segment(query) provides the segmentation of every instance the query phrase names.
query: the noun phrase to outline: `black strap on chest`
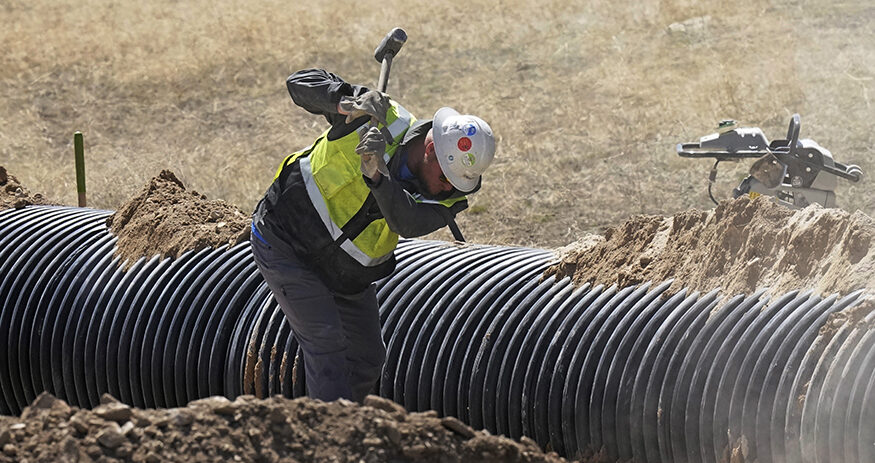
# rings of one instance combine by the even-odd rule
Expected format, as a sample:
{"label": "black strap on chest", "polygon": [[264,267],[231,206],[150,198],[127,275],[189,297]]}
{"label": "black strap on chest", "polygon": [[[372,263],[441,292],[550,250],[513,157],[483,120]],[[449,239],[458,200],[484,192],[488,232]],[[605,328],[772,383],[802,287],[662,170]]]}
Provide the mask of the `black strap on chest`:
{"label": "black strap on chest", "polygon": [[465,242],[463,235],[454,218],[454,214],[450,210],[449,208],[441,206],[437,210],[443,217],[448,227],[452,233],[455,240],[459,242]]}
{"label": "black strap on chest", "polygon": [[339,244],[347,239],[352,240],[365,230],[373,221],[380,219],[384,217],[378,206],[375,198],[372,193],[369,193],[360,209],[341,228],[342,234],[334,241]]}

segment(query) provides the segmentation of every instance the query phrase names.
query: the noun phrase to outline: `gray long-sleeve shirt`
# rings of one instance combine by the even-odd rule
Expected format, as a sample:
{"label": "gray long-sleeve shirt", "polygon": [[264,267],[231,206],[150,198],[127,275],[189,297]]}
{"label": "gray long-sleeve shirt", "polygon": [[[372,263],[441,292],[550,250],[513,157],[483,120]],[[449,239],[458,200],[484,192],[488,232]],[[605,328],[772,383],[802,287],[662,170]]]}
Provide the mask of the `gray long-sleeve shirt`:
{"label": "gray long-sleeve shirt", "polygon": [[[405,136],[389,163],[390,177],[383,176],[375,183],[363,177],[371,191],[382,214],[391,230],[401,236],[407,238],[422,236],[446,226],[456,214],[467,207],[467,200],[457,201],[451,208],[437,203],[423,203],[425,189],[415,176],[404,179],[406,172],[402,173],[407,157],[408,146],[413,142],[420,142],[431,126],[431,121],[418,121]],[[287,88],[294,102],[309,112],[324,116],[331,125],[328,135],[329,141],[341,138],[369,121],[367,115],[346,124],[346,116],[337,112],[337,106],[342,96],[357,96],[368,91],[366,87],[350,84],[333,74],[320,69],[307,69],[292,74],[287,80]],[[463,193],[454,191],[439,200],[451,197],[463,197]]]}

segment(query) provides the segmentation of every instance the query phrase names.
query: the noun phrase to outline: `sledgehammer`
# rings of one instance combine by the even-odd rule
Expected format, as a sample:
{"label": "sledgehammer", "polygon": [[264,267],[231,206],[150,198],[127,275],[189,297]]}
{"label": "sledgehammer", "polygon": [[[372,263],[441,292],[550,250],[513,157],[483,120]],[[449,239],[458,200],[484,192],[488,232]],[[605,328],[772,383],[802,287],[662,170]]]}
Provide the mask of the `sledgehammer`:
{"label": "sledgehammer", "polygon": [[403,29],[396,27],[389,32],[383,39],[374,52],[374,56],[377,61],[381,63],[381,70],[378,85],[378,89],[381,93],[386,91],[391,64],[394,57],[400,50],[407,39],[407,34]]}
{"label": "sledgehammer", "polygon": [[[400,50],[407,39],[407,34],[403,29],[396,27],[389,32],[383,39],[375,50],[374,55],[375,59],[381,63],[381,70],[378,85],[378,91],[385,93],[387,87],[389,74],[393,58]],[[393,143],[393,138],[387,127],[382,127],[381,132],[387,143]],[[388,176],[389,172],[387,166],[381,165],[378,168],[381,174]],[[376,126],[375,119],[372,118],[370,124]]]}

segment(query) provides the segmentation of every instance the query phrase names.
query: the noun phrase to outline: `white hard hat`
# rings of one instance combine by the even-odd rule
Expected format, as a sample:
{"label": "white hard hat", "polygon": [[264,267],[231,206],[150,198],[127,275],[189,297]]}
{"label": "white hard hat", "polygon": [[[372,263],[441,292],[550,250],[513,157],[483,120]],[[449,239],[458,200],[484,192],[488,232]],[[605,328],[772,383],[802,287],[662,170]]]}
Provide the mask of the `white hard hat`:
{"label": "white hard hat", "polygon": [[469,192],[476,188],[482,174],[492,162],[495,151],[495,142],[491,128],[484,120],[472,115],[462,115],[450,107],[443,107],[436,112],[433,119],[433,136],[437,158],[444,175],[455,188],[463,192]]}

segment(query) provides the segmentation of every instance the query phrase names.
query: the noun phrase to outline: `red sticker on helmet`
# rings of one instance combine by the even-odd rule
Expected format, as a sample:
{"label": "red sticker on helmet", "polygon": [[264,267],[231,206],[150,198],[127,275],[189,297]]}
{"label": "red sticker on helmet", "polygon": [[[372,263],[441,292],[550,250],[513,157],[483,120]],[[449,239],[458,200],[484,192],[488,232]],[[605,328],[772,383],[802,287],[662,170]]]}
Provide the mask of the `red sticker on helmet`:
{"label": "red sticker on helmet", "polygon": [[467,151],[471,149],[472,145],[471,139],[467,137],[463,137],[461,138],[460,138],[457,145],[458,145],[459,150],[463,151]]}

